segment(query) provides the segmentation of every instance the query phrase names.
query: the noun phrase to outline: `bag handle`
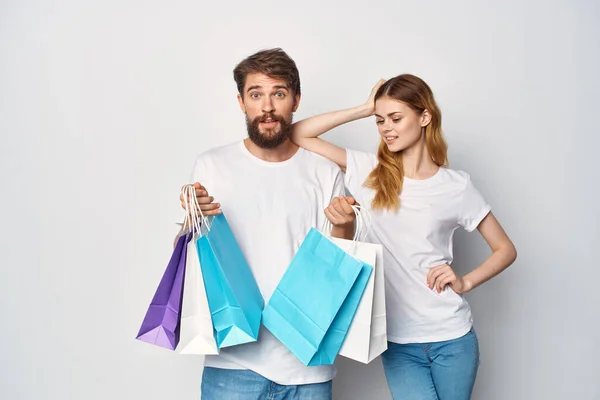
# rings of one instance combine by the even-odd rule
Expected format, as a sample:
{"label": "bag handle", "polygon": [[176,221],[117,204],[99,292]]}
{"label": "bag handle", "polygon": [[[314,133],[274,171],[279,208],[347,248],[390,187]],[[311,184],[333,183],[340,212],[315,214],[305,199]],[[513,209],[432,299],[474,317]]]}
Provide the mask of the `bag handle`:
{"label": "bag handle", "polygon": [[195,237],[197,233],[197,217],[196,213],[191,211],[190,198],[189,193],[190,195],[189,185],[185,185],[182,187],[181,194],[184,202],[186,214],[183,223],[183,227],[188,226],[188,228],[193,237]]}
{"label": "bag handle", "polygon": [[[359,205],[358,205],[352,207],[356,207],[359,211],[360,209],[360,213],[361,217],[363,214],[367,216],[368,222],[369,223],[365,224],[363,223],[362,227],[365,227],[365,231],[361,241],[365,240],[372,226],[372,220],[370,212],[365,208]],[[360,238],[359,236],[359,240],[361,240]]]}
{"label": "bag handle", "polygon": [[[195,187],[189,183],[182,188],[182,196],[184,200],[186,213],[184,221],[184,227],[186,222],[191,223],[190,227],[194,237],[197,235],[201,234],[202,226],[205,226],[208,231],[210,231],[210,227],[207,219],[202,212],[195,193]],[[192,202],[193,200],[193,204],[189,204]]]}
{"label": "bag handle", "polygon": [[[360,211],[361,207],[357,205],[351,205],[356,217],[356,222],[357,226],[355,230],[354,236],[352,240],[354,242],[359,241],[361,232],[362,234],[364,224],[363,221],[362,216]],[[331,236],[333,226],[331,222],[326,218],[322,231],[325,236]],[[370,216],[369,219],[370,222]],[[365,236],[366,238],[366,233]]]}

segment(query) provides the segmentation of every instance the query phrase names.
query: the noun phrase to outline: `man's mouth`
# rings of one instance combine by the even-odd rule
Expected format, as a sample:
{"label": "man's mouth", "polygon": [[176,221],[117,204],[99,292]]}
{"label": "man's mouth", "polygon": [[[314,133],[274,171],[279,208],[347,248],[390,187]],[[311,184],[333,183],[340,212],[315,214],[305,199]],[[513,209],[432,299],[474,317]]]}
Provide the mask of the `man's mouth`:
{"label": "man's mouth", "polygon": [[267,128],[270,128],[276,126],[279,122],[279,120],[275,118],[271,117],[261,118],[260,123],[261,125]]}

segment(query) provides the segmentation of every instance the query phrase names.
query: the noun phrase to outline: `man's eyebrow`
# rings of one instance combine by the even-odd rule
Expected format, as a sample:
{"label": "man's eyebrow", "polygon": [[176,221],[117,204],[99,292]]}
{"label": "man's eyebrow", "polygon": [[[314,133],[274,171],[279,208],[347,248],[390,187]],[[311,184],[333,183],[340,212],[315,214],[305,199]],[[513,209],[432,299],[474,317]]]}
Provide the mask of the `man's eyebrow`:
{"label": "man's eyebrow", "polygon": [[[283,90],[289,91],[290,90],[288,86],[286,85],[276,85],[272,87],[278,90],[285,89]],[[247,92],[249,92],[252,90],[258,89],[262,89],[262,86],[258,85],[254,85],[249,87],[248,86]]]}

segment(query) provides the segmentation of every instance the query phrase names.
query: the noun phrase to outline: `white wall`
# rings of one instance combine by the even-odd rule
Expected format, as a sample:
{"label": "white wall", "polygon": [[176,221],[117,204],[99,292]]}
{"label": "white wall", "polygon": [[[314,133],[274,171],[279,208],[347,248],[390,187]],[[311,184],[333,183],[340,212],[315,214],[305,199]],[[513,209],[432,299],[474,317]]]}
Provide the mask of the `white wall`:
{"label": "white wall", "polygon": [[[0,2],[0,160],[1,165],[0,250],[0,399],[198,399],[202,360],[198,357],[176,356],[133,339],[170,254],[180,186],[186,182],[196,153],[245,137],[244,119],[238,108],[231,70],[237,62],[260,48],[282,46],[296,61],[301,73],[304,98],[295,119],[363,102],[376,80],[411,71],[430,83],[442,108],[452,167],[469,171],[518,247],[520,259],[506,273],[470,294],[483,356],[474,398],[490,400],[547,399],[600,399],[600,373],[597,365],[600,298],[596,250],[600,245],[596,156],[600,141],[596,116],[600,91],[600,5],[594,1],[408,1],[298,2],[284,7],[285,2],[115,1],[4,1]],[[389,399],[379,361],[367,367],[343,361],[335,385],[336,399]],[[364,120],[333,131],[328,137],[339,144],[372,151],[378,141],[373,120]],[[458,235],[455,265],[464,273],[484,259],[488,251],[480,236]]]}

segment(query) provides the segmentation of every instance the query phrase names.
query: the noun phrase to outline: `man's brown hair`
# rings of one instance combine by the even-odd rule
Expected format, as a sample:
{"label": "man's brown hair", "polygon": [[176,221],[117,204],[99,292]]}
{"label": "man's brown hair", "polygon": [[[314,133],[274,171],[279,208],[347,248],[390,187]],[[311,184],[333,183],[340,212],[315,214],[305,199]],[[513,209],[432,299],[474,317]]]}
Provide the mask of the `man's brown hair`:
{"label": "man's brown hair", "polygon": [[295,63],[281,48],[275,48],[260,51],[248,57],[239,63],[235,68],[233,72],[234,78],[236,82],[239,94],[244,97],[243,93],[247,75],[251,73],[261,73],[275,79],[279,79],[285,81],[294,95],[301,94],[299,73]]}

